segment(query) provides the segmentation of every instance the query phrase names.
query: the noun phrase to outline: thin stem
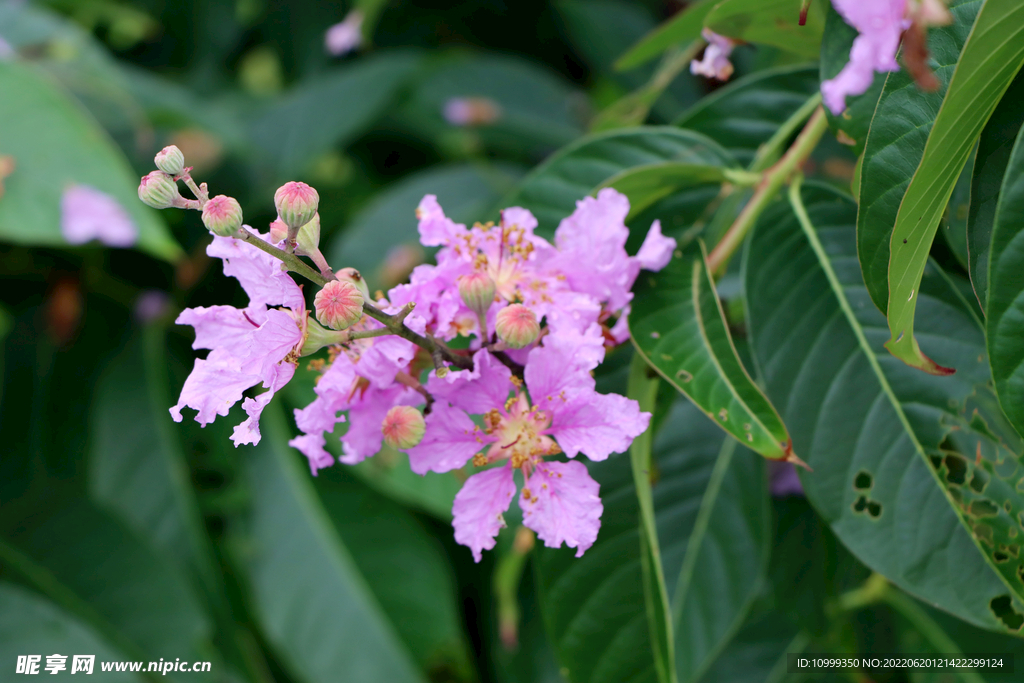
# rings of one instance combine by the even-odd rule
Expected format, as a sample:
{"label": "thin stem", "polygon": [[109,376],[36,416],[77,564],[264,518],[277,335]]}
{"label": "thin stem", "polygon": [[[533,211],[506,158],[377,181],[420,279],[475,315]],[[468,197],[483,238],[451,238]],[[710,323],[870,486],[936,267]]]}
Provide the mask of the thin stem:
{"label": "thin stem", "polygon": [[822,95],[818,92],[811,97],[775,131],[771,138],[760,146],[749,169],[752,172],[764,171],[777,161],[782,155],[786,143],[800,126],[804,124],[821,103]]}
{"label": "thin stem", "polygon": [[708,259],[708,268],[716,275],[721,275],[731,257],[742,243],[764,209],[774,198],[781,186],[787,181],[814,149],[827,128],[827,119],[820,105],[793,144],[780,161],[766,171],[763,178],[750,200],[713,250]]}
{"label": "thin stem", "polygon": [[198,201],[200,210],[204,206],[209,199],[208,192],[204,183],[202,187],[196,185],[195,181],[190,176],[191,167],[183,172],[179,177],[192,192]]}
{"label": "thin stem", "polygon": [[386,328],[378,328],[371,330],[353,331],[347,334],[347,341],[385,336],[392,334],[390,330]]}

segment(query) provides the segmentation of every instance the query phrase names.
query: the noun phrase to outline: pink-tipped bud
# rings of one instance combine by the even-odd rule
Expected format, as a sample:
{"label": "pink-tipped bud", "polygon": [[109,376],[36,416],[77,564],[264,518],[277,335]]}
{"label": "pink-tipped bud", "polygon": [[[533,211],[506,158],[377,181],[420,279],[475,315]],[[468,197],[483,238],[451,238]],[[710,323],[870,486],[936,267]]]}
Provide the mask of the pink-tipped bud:
{"label": "pink-tipped bud", "polygon": [[496,289],[494,281],[486,274],[481,272],[473,272],[459,278],[458,289],[464,303],[475,313],[479,316],[485,316],[494,300]]}
{"label": "pink-tipped bud", "polygon": [[[311,221],[299,228],[296,237],[296,254],[311,256],[319,250],[320,232],[320,218],[318,212]],[[288,237],[289,228],[282,220],[278,219],[270,224],[270,237],[273,244],[277,244],[284,240]]]}
{"label": "pink-tipped bud", "polygon": [[371,300],[367,283],[358,270],[354,268],[348,267],[340,270],[335,274],[338,280],[351,283],[358,289],[366,302]]}
{"label": "pink-tipped bud", "polygon": [[289,228],[294,229],[300,228],[311,221],[317,212],[319,199],[317,191],[309,185],[301,182],[291,181],[280,187],[276,192],[274,198],[279,217]]}
{"label": "pink-tipped bud", "polygon": [[382,424],[382,431],[385,443],[391,447],[400,450],[406,450],[412,448],[420,443],[425,433],[425,422],[421,413],[416,409],[410,406],[395,406],[390,409],[386,415]]}
{"label": "pink-tipped bud", "polygon": [[520,304],[512,304],[498,312],[495,326],[498,337],[510,348],[517,349],[523,348],[536,340],[539,335],[540,329],[536,315],[526,307]]}
{"label": "pink-tipped bud", "polygon": [[143,177],[138,188],[138,195],[141,201],[153,208],[163,209],[181,205],[183,201],[176,184],[172,177],[163,171],[156,170]]}
{"label": "pink-tipped bud", "polygon": [[362,294],[356,286],[349,282],[337,280],[331,280],[315,295],[314,304],[317,318],[324,325],[335,330],[343,330],[355,323],[362,317],[364,298]]}
{"label": "pink-tipped bud", "polygon": [[184,155],[177,146],[171,145],[164,148],[156,154],[154,160],[158,169],[175,177],[184,171]]}
{"label": "pink-tipped bud", "polygon": [[237,233],[242,224],[242,210],[238,202],[234,198],[223,195],[219,195],[207,201],[203,208],[202,219],[206,227],[215,235],[229,237]]}

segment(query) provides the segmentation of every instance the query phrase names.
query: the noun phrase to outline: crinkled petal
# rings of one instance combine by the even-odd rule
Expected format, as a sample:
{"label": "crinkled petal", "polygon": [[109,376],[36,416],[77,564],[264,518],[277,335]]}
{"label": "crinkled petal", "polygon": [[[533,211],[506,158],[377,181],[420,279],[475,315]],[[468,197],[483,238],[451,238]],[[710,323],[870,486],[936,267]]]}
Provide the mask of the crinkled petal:
{"label": "crinkled petal", "polygon": [[238,309],[233,306],[219,306],[189,308],[182,311],[175,322],[180,325],[194,326],[196,337],[191,348],[198,349],[211,349],[222,347],[232,349],[235,353],[242,354],[248,347],[248,339],[258,326],[266,321],[266,311]]}
{"label": "crinkled petal", "polygon": [[558,548],[564,543],[569,547],[577,549],[576,557],[580,557],[597,539],[603,507],[598,495],[599,485],[590,476],[585,466],[577,461],[565,462],[546,462],[539,464],[524,486],[520,500],[520,506],[523,511],[523,524],[534,531],[547,547]]}
{"label": "crinkled petal", "polygon": [[417,351],[416,345],[400,337],[390,335],[382,337],[374,338],[372,345],[361,354],[358,365],[358,373],[380,388],[391,387],[398,372],[406,369],[414,357]]}
{"label": "crinkled petal", "polygon": [[[237,278],[250,299],[250,305],[263,304],[273,306],[282,305],[295,310],[304,310],[304,301],[301,288],[287,273],[281,270],[281,262],[263,251],[238,239],[215,236],[207,249],[208,256],[220,258],[224,261],[224,275]],[[266,236],[254,231],[248,231],[265,241]]]}
{"label": "crinkled petal", "polygon": [[668,264],[677,245],[676,240],[662,235],[660,220],[655,220],[650,229],[636,257],[643,269],[653,271],[659,271]]}
{"label": "crinkled petal", "polygon": [[185,381],[177,404],[169,410],[176,423],[182,420],[181,408],[188,407],[198,411],[195,420],[204,426],[214,420],[217,415],[226,416],[233,405],[242,399],[243,392],[259,382],[259,377],[242,372],[230,360],[220,357],[215,350],[207,359],[196,359],[193,370]]}
{"label": "crinkled petal", "polygon": [[449,245],[457,236],[466,232],[465,225],[455,223],[445,215],[437,200],[436,195],[426,195],[421,201],[416,212],[419,221],[418,228],[421,243],[425,246],[438,246]]}
{"label": "crinkled petal", "polygon": [[589,393],[594,391],[595,380],[589,373],[604,357],[603,343],[599,327],[593,326],[586,333],[573,335],[566,333],[545,337],[543,345],[530,351],[525,367],[524,378],[533,403],[547,410],[551,402],[557,399],[563,401],[582,391]]}
{"label": "crinkled petal", "polygon": [[436,397],[447,401],[453,406],[472,414],[483,414],[493,409],[503,407],[513,387],[511,371],[486,350],[479,350],[474,356],[474,370],[449,371],[443,378],[439,378],[432,372],[427,384],[427,391]]}
{"label": "crinkled petal", "polygon": [[329,467],[334,464],[334,458],[330,453],[325,450],[325,438],[322,434],[305,434],[294,438],[289,441],[289,445],[297,449],[305,455],[308,459],[311,472],[313,476],[317,475],[319,469]]}
{"label": "crinkled petal", "polygon": [[128,247],[134,244],[138,236],[138,230],[125,209],[111,196],[87,185],[72,185],[63,192],[61,202],[61,228],[64,238],[71,244],[83,244],[95,238],[105,245],[115,247]]}
{"label": "crinkled petal", "polygon": [[454,499],[453,510],[453,523],[456,541],[470,548],[477,563],[482,560],[482,551],[491,549],[495,546],[497,533],[506,526],[503,515],[508,509],[512,499],[516,492],[512,469],[508,466],[499,466],[473,475],[467,479]]}
{"label": "crinkled petal", "polygon": [[241,356],[241,366],[242,370],[259,376],[265,384],[270,385],[278,375],[276,368],[282,361],[302,340],[301,330],[289,314],[279,309],[269,309],[267,313],[267,320],[247,336],[246,348],[235,351]]}
{"label": "crinkled petal", "polygon": [[426,416],[426,429],[423,440],[416,446],[408,450],[410,468],[415,472],[422,475],[429,471],[442,473],[460,468],[487,444],[492,443],[495,439],[481,430],[463,410],[451,406],[447,401],[439,400],[433,404],[430,414]]}
{"label": "crinkled petal", "polygon": [[622,453],[628,449],[634,439],[647,429],[651,415],[640,411],[638,402],[616,394],[601,394],[592,391],[579,393],[566,399],[558,397],[544,403],[542,407],[552,413],[552,424],[549,431],[569,458],[581,452],[593,461],[603,460],[613,453]]}
{"label": "crinkled petal", "polygon": [[258,395],[254,398],[246,398],[242,406],[248,415],[247,419],[235,427],[231,438],[236,447],[243,444],[258,444],[261,439],[259,420],[263,410],[269,403],[277,391],[287,384],[294,375],[295,367],[292,363],[284,362],[275,366],[271,372],[264,380],[268,390]]}

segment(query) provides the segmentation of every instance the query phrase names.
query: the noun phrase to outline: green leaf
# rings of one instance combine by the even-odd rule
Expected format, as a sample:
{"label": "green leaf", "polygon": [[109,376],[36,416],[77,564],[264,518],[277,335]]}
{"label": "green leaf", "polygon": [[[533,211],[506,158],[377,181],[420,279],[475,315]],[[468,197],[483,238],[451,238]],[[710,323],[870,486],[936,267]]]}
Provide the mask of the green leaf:
{"label": "green leaf", "polygon": [[972,185],[977,147],[968,159],[955,185],[948,204],[944,229],[941,231],[947,244],[964,270],[968,272],[970,257],[969,252],[967,227],[971,201]]}
{"label": "green leaf", "polygon": [[939,366],[921,352],[914,330],[917,295],[934,236],[955,184],[978,136],[1024,61],[1024,5],[1017,0],[986,0],[964,47],[941,108],[934,122],[919,166],[902,200],[892,233],[890,259],[888,269],[889,297],[887,313],[892,339],[885,345],[894,355],[910,365],[928,372],[946,374],[953,370]]}
{"label": "green leaf", "polygon": [[426,194],[434,194],[447,215],[455,221],[471,225],[476,221],[485,219],[489,210],[497,201],[523,174],[521,167],[508,164],[497,164],[493,166],[467,165],[436,166],[401,179],[377,193],[368,205],[359,212],[326,251],[329,261],[335,268],[354,267],[366,277],[372,293],[377,288],[389,288],[397,283],[385,273],[387,254],[400,245],[405,245],[414,253],[421,254],[415,209]]}
{"label": "green leaf", "polygon": [[321,471],[314,483],[319,498],[344,545],[351,549],[353,560],[422,670],[444,672],[453,680],[466,681],[474,678],[469,660],[469,649],[461,625],[461,613],[453,571],[441,546],[407,510],[379,495],[354,479],[345,467],[334,467]]}
{"label": "green leaf", "polygon": [[673,162],[665,162],[632,167],[619,173],[602,183],[600,187],[611,187],[626,195],[630,202],[628,221],[655,204],[678,193],[681,189],[710,184],[718,185],[730,179],[730,174],[723,167]]}
{"label": "green leaf", "polygon": [[348,143],[378,118],[419,66],[420,58],[416,52],[392,51],[377,54],[347,64],[318,79],[304,82],[265,111],[252,123],[250,134],[274,181],[289,180],[306,170],[315,157],[330,149]]}
{"label": "green leaf", "polygon": [[857,265],[854,201],[832,189],[807,186],[800,195],[807,208],[803,229],[792,209],[781,201],[768,209],[758,223],[743,261],[751,349],[764,377],[767,394],[782,410],[796,448],[814,470],[800,475],[808,498],[847,548],[864,563],[910,593],[981,627],[1006,631],[1020,628],[1014,614],[1024,612],[1018,559],[1008,554],[1019,549],[1017,513],[1024,510],[1019,490],[1021,441],[1006,428],[992,398],[980,323],[953,280],[932,263],[927,267],[921,294],[920,334],[935,349],[937,360],[962,368],[955,376],[938,377],[915,371],[884,351],[886,320],[871,304]]}
{"label": "green leaf", "polygon": [[642,275],[636,286],[630,325],[634,345],[643,356],[668,382],[691,400],[714,422],[745,445],[768,458],[781,459],[792,456],[792,446],[786,428],[775,409],[747,373],[738,357],[711,277],[707,268],[703,245],[690,244],[660,272]]}
{"label": "green leaf", "polygon": [[[125,655],[110,645],[87,625],[50,602],[33,593],[11,583],[0,582],[0,658],[9,674],[13,673],[18,656],[37,655],[41,656],[38,673],[46,674],[47,655],[57,653],[66,655],[65,668],[60,674],[71,674],[74,654],[95,655],[93,674],[101,671],[100,662],[125,660]],[[144,680],[129,671],[117,675],[118,680],[136,682]]]}
{"label": "green leaf", "polygon": [[717,4],[705,18],[704,25],[716,33],[748,42],[773,46],[812,59],[818,57],[823,33],[825,12],[821,0],[813,1],[808,8],[805,25],[799,26],[801,0],[724,0]]}
{"label": "green leaf", "polygon": [[36,514],[9,525],[0,548],[6,565],[57,602],[117,638],[119,650],[124,642],[150,657],[175,658],[198,654],[210,635],[210,624],[190,586],[167,559],[153,550],[114,518],[85,500],[55,496],[38,504]]}
{"label": "green leaf", "polygon": [[587,136],[559,151],[533,171],[500,203],[501,207],[520,206],[531,210],[539,221],[539,234],[551,236],[560,220],[572,213],[577,202],[616,175],[635,167],[667,162],[728,167],[736,166],[729,154],[716,143],[700,134],[670,127],[644,127],[632,129],[619,130]]}
{"label": "green leaf", "polygon": [[[843,135],[846,143],[852,144],[855,154],[859,156],[863,151],[873,115],[888,74],[884,72],[875,72],[872,83],[863,94],[846,97],[846,111],[837,117],[829,109],[825,109],[831,130],[838,136]],[[848,24],[828,2],[820,58],[820,82],[834,78],[848,64],[853,43],[859,34],[857,30]]]}
{"label": "green leaf", "polygon": [[749,165],[761,145],[769,140],[782,124],[800,109],[809,98],[817,93],[819,87],[818,70],[813,66],[787,66],[755,72],[731,83],[702,99],[675,121],[675,125],[702,133],[722,145],[742,164]]}
{"label": "green leaf", "polygon": [[335,679],[340,671],[353,680],[423,681],[411,656],[369,588],[318,499],[299,454],[286,446],[285,422],[279,408],[272,404],[262,414],[263,441],[245,455],[245,475],[252,497],[246,524],[251,550],[239,559],[248,582],[253,606],[264,635],[290,673],[301,681],[315,682]]}
{"label": "green leaf", "polygon": [[700,37],[706,16],[715,6],[717,0],[699,0],[690,4],[683,10],[647,35],[616,61],[615,66],[618,70],[632,69],[658,56],[668,48],[680,43],[694,40]]}
{"label": "green leaf", "polygon": [[[770,540],[763,460],[752,453],[738,448],[731,459],[721,454],[733,451],[735,443],[710,424],[690,403],[677,398],[666,418],[664,430],[655,437],[653,500],[659,541],[674,619],[675,649],[686,656],[677,659],[678,681],[695,680],[742,621],[764,575]],[[537,549],[535,556],[541,606],[551,641],[569,682],[656,681],[642,582],[638,505],[629,463],[624,456],[614,456],[607,461],[588,464],[592,476],[600,483],[604,512],[598,541],[579,559],[568,549]]]}
{"label": "green leaf", "polygon": [[1020,106],[1024,98],[1024,76],[1018,74],[990,118],[980,136],[970,187],[970,202],[966,228],[969,256],[969,270],[976,295],[983,308],[987,308],[988,263],[995,217],[1000,196],[1000,191],[1018,132],[1024,124],[1024,107]]}
{"label": "green leaf", "polygon": [[857,219],[858,253],[867,288],[876,307],[882,311],[887,311],[889,287],[888,272],[890,256],[890,240],[904,194],[922,158],[932,125],[941,107],[946,86],[952,77],[959,56],[981,4],[981,0],[953,0],[949,7],[954,19],[952,25],[931,29],[929,47],[935,74],[941,85],[937,92],[927,93],[919,89],[906,69],[888,74],[865,144],[858,199],[859,211]]}
{"label": "green leaf", "polygon": [[15,171],[3,180],[4,192],[0,200],[0,240],[34,246],[67,246],[61,231],[61,197],[68,187],[75,184],[88,185],[113,197],[127,213],[139,231],[136,247],[156,257],[172,261],[180,256],[181,250],[154,211],[141,203],[137,197],[138,179],[121,154],[96,124],[42,73],[23,63],[8,60],[0,62],[0,90],[6,94],[0,101],[0,119],[3,123],[3,135],[0,141],[0,155],[13,157]]}
{"label": "green leaf", "polygon": [[1020,132],[1013,148],[998,195],[998,203],[993,220],[990,262],[988,270],[988,305],[986,321],[987,345],[995,388],[1002,409],[1018,433],[1024,435],[1024,364],[1024,322],[1021,315],[1024,309],[1024,227],[1021,220],[1024,210],[1024,132]]}

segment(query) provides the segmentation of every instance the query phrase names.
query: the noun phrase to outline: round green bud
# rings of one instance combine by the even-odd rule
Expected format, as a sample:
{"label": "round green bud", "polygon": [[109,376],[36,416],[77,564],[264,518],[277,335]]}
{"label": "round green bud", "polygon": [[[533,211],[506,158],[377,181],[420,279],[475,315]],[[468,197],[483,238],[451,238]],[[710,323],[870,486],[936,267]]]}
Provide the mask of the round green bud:
{"label": "round green bud", "polygon": [[223,195],[219,195],[206,202],[202,212],[202,218],[205,225],[214,235],[229,237],[237,233],[242,224],[242,210],[238,202],[234,198]]}
{"label": "round green bud", "polygon": [[279,218],[291,229],[297,229],[309,223],[317,213],[319,197],[317,191],[309,185],[301,182],[291,181],[280,187],[275,193],[275,205],[277,209]]}
{"label": "round green bud", "polygon": [[177,146],[171,145],[164,148],[156,154],[154,160],[158,169],[173,176],[180,175],[184,169],[184,155]]}
{"label": "round green bud", "polygon": [[183,200],[178,190],[177,184],[171,176],[162,171],[156,170],[143,177],[138,188],[138,195],[141,201],[153,208],[162,209],[179,206]]}

